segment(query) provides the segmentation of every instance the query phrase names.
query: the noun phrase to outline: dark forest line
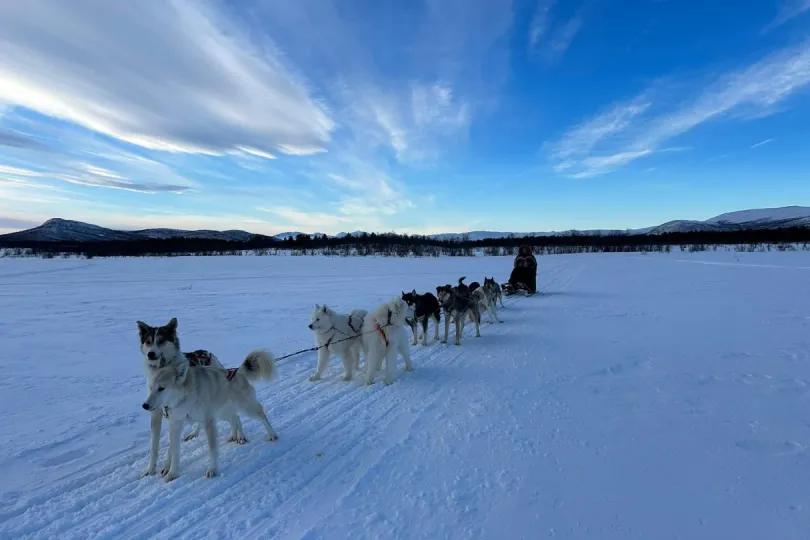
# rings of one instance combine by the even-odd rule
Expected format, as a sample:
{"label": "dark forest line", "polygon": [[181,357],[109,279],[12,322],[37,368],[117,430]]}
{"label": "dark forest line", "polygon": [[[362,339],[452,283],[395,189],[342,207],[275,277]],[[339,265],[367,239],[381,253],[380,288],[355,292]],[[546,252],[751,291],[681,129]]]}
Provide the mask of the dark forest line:
{"label": "dark forest line", "polygon": [[521,244],[529,244],[538,255],[548,254],[602,252],[664,252],[678,245],[682,250],[699,251],[722,245],[749,246],[740,250],[754,250],[753,246],[776,245],[788,250],[790,245],[810,243],[810,228],[787,228],[780,229],[721,232],[683,232],[655,235],[584,235],[575,233],[563,236],[541,236],[492,238],[477,240],[462,237],[458,239],[438,239],[425,236],[410,236],[391,234],[367,234],[337,238],[301,235],[283,240],[258,235],[246,242],[220,240],[179,238],[126,241],[64,242],[1,242],[0,247],[5,248],[7,256],[53,257],[58,255],[87,257],[138,257],[194,255],[241,255],[248,251],[261,255],[271,255],[281,251],[288,251],[295,255],[370,256],[404,256],[427,257],[450,256],[473,256],[477,250],[487,255],[513,255]]}

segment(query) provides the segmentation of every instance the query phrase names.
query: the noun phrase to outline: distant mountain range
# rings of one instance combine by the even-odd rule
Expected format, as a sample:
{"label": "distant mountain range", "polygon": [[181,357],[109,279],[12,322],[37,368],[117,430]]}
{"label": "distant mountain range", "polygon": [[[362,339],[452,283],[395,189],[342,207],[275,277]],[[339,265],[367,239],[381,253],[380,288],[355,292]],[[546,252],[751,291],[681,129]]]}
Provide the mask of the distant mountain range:
{"label": "distant mountain range", "polygon": [[[448,240],[466,237],[473,241],[494,238],[533,236],[560,236],[574,234],[591,236],[613,234],[624,235],[645,234],[654,235],[683,232],[715,232],[802,227],[810,228],[810,207],[788,206],[789,207],[754,209],[727,213],[703,221],[677,220],[641,229],[534,232],[526,233],[518,232],[474,231],[463,233],[447,233],[430,235],[431,238]],[[117,230],[72,220],[53,218],[37,227],[0,236],[0,242],[82,242],[105,241],[131,241],[148,239],[184,238],[193,239],[211,239],[244,242],[254,237],[269,237],[240,230],[215,231],[211,230],[184,230],[160,228],[131,231]],[[299,232],[285,232],[271,237],[281,240],[303,234]],[[348,233],[340,233],[334,237],[344,238]],[[361,235],[363,231],[354,231],[351,235]],[[321,237],[323,233],[314,233]]]}

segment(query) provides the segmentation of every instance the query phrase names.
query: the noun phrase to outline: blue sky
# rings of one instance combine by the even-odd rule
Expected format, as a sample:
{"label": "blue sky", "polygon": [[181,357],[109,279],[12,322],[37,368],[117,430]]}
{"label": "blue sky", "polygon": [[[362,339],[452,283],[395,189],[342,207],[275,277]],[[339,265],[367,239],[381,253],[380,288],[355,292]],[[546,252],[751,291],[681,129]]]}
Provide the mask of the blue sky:
{"label": "blue sky", "polygon": [[55,216],[129,229],[157,227],[240,229],[271,234],[293,230],[332,233],[355,230],[431,233],[476,230],[526,231],[641,227],[675,219],[704,219],[729,210],[810,203],[810,0],[713,1],[673,0],[486,0],[340,1],[314,0],[180,1],[33,0],[0,3],[0,232],[27,228]]}

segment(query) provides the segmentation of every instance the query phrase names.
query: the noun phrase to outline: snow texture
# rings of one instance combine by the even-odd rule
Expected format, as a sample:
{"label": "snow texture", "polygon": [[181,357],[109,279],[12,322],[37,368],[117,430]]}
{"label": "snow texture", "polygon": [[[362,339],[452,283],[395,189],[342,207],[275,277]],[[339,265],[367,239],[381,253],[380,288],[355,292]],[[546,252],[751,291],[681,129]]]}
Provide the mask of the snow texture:
{"label": "snow texture", "polygon": [[[501,324],[484,324],[477,340],[468,325],[461,345],[412,346],[415,371],[406,374],[399,360],[393,385],[342,382],[340,362],[334,358],[323,381],[308,382],[317,355],[308,353],[280,361],[276,380],[255,385],[280,440],[266,443],[259,423],[243,417],[248,445],[226,444],[227,423],[219,423],[221,476],[205,480],[206,437],[182,444],[182,477],[168,484],[157,477],[140,478],[148,459],[149,419],[140,406],[146,394],[135,320],[161,325],[177,315],[183,349],[211,349],[226,366],[237,366],[249,350],[267,345],[277,356],[313,345],[307,320],[315,302],[343,310],[373,307],[403,290],[427,291],[465,275],[468,283],[490,274],[504,282],[511,266],[511,258],[386,259],[382,258],[239,257],[69,260],[1,259],[0,268],[4,377],[0,382],[3,411],[0,448],[0,539],[178,538],[527,539],[545,538],[804,539],[810,529],[810,414],[810,303],[810,256],[806,253],[674,253],[667,255],[596,254],[541,257],[536,297],[507,299]],[[164,424],[161,464],[167,448]]]}

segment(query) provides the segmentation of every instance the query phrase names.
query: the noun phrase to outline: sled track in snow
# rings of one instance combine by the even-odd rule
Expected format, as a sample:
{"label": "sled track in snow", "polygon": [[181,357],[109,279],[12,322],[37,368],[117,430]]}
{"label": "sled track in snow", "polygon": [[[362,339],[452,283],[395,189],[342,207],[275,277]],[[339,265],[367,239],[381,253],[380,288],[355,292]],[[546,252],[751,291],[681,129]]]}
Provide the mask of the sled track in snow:
{"label": "sled track in snow", "polygon": [[[279,362],[277,380],[255,385],[280,440],[266,443],[259,422],[243,419],[249,444],[241,446],[225,443],[226,423],[219,423],[220,476],[212,480],[202,478],[208,461],[204,433],[193,442],[181,443],[181,477],[168,485],[159,477],[138,478],[147,463],[148,435],[132,446],[108,455],[35,493],[0,512],[0,537],[29,538],[144,538],[257,536],[272,537],[285,533],[297,539],[308,531],[313,521],[326,518],[334,510],[305,504],[313,493],[331,492],[332,508],[376,468],[388,451],[409,441],[411,427],[427,413],[443,393],[466,353],[475,353],[477,342],[473,325],[467,323],[460,348],[452,344],[452,325],[448,345],[432,340],[428,346],[411,346],[415,372],[405,373],[399,359],[393,386],[384,386],[379,373],[372,387],[361,385],[362,372],[350,383],[340,381],[340,361],[331,359],[329,377],[316,383],[306,380],[315,367],[315,353]],[[556,266],[540,267],[538,293],[567,288],[585,266],[563,262]],[[483,323],[480,340],[523,327],[523,321],[511,319],[523,297],[505,298],[504,325]],[[63,442],[81,437],[75,435],[34,450],[58,459]],[[160,468],[167,454],[166,428],[161,439]],[[105,421],[87,425],[86,430],[104,429]],[[112,420],[112,424],[131,423],[131,417]],[[148,425],[147,414],[135,419]]]}

